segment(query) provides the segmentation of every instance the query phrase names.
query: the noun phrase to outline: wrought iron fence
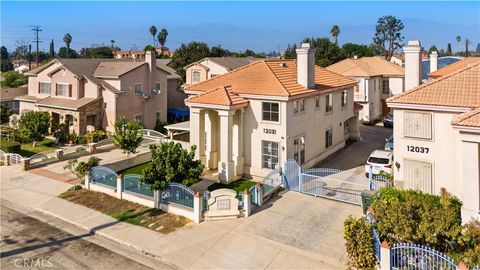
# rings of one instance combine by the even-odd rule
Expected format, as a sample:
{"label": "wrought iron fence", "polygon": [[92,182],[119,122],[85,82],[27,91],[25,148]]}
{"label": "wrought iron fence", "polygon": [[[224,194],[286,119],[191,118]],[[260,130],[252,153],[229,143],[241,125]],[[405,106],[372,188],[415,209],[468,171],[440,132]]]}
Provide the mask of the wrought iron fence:
{"label": "wrought iron fence", "polygon": [[391,269],[411,269],[434,270],[456,270],[457,267],[453,260],[444,254],[429,247],[417,244],[403,243],[396,243],[391,249]]}
{"label": "wrought iron fence", "polygon": [[134,193],[140,195],[149,197],[154,198],[154,192],[150,187],[150,185],[146,184],[145,184],[141,182],[142,176],[138,174],[128,174],[123,176],[123,191]]}
{"label": "wrought iron fence", "polygon": [[194,192],[189,188],[180,184],[174,183],[169,183],[166,188],[166,189],[161,192],[161,199],[162,203],[171,204],[169,203],[180,205],[189,208],[193,208]]}
{"label": "wrought iron fence", "polygon": [[117,173],[112,170],[109,168],[102,166],[96,166],[91,169],[90,176],[90,181],[93,183],[116,188],[117,186]]}
{"label": "wrought iron fence", "polygon": [[238,200],[239,201],[238,208],[240,210],[244,208],[244,197],[245,197],[243,192],[238,192],[236,197]]}

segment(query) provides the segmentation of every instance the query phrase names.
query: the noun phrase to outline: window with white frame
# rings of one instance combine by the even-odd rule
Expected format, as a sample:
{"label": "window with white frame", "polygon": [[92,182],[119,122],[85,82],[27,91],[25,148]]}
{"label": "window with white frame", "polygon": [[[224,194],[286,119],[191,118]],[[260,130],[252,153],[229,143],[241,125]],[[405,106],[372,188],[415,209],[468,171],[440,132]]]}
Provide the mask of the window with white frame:
{"label": "window with white frame", "polygon": [[51,93],[51,83],[44,82],[40,82],[39,85],[39,93],[42,94],[46,94],[50,95]]}
{"label": "window with white frame", "polygon": [[68,96],[69,86],[68,84],[57,84],[57,95],[60,96]]}
{"label": "window with white frame", "polygon": [[433,139],[432,124],[432,113],[428,112],[424,112],[404,111],[403,114],[403,136],[413,138],[426,139],[430,140]]}
{"label": "window with white frame", "polygon": [[383,94],[389,94],[390,92],[389,84],[389,80],[383,80],[382,83],[382,88]]}
{"label": "window with white frame", "polygon": [[343,90],[341,93],[341,106],[344,107],[347,105],[348,99],[348,94],[347,90]]}
{"label": "window with white frame", "polygon": [[279,120],[279,103],[265,102],[263,102],[262,105],[262,119],[263,121],[267,121],[278,122]]}
{"label": "window with white frame", "polygon": [[293,109],[294,113],[303,112],[305,111],[305,103],[304,99],[299,99],[301,100],[297,100],[293,101]]}
{"label": "window with white frame", "polygon": [[199,82],[200,80],[200,75],[201,77],[200,71],[192,71],[192,82]]}
{"label": "window with white frame", "polygon": [[262,139],[262,168],[275,169],[279,168],[278,167],[279,159],[278,142],[268,141],[263,141]]}
{"label": "window with white frame", "polygon": [[134,93],[135,95],[139,95],[142,94],[143,90],[142,92],[142,84],[140,83],[138,83],[134,85]]}
{"label": "window with white frame", "polygon": [[330,112],[333,111],[333,94],[330,94],[326,95],[326,112]]}
{"label": "window with white frame", "polygon": [[320,96],[316,96],[315,99],[315,108],[320,108]]}
{"label": "window with white frame", "polygon": [[293,139],[295,140],[293,141],[294,147],[294,159],[297,163],[302,164],[306,163],[305,162],[305,140],[303,136]]}
{"label": "window with white frame", "polygon": [[325,133],[325,148],[330,148],[328,147],[332,146],[333,142],[333,131],[332,129],[328,129]]}

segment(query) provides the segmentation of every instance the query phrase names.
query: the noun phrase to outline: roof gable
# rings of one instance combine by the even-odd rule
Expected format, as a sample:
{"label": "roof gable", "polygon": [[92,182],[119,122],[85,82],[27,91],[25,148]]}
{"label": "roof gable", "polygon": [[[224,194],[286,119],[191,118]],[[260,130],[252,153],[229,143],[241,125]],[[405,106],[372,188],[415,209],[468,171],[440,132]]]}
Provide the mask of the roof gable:
{"label": "roof gable", "polygon": [[356,59],[345,59],[329,66],[326,68],[342,75],[352,77],[360,77],[383,76],[404,76],[404,69],[401,67],[380,57],[377,56],[373,57],[364,57]]}
{"label": "roof gable", "polygon": [[223,86],[216,89],[211,90],[196,96],[191,97],[185,100],[186,103],[200,104],[213,105],[225,106],[229,107],[248,104],[248,100],[241,97],[237,94],[228,86]]}

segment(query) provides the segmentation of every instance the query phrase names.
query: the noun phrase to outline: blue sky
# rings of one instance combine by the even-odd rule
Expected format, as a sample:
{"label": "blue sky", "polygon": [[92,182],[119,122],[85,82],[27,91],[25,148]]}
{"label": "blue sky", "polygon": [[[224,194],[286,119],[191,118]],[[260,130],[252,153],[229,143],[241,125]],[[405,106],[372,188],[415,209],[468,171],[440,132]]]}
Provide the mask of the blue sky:
{"label": "blue sky", "polygon": [[1,1],[1,44],[12,50],[17,40],[33,41],[33,35],[30,25],[40,25],[43,30],[40,34],[42,42],[41,49],[48,50],[48,44],[53,37],[57,49],[63,44],[62,38],[65,33],[69,33],[73,36],[72,48],[78,49],[96,44],[109,44],[112,38],[121,49],[130,49],[134,46],[141,49],[152,41],[148,29],[152,25],[168,28],[169,34],[166,45],[172,48],[193,40],[202,41],[236,51],[249,48],[259,52],[285,49],[288,43],[298,42],[305,36],[328,36],[331,25],[338,24],[342,30],[338,42],[371,43],[377,18],[384,15],[393,15],[402,20],[406,26],[403,32],[405,39],[420,39],[425,48],[435,43],[439,48],[446,48],[447,43],[451,41],[454,51],[457,47],[455,39],[456,34],[469,38],[474,50],[480,39],[480,1],[460,2],[396,2],[390,1],[364,2],[360,1],[350,2],[31,2]]}

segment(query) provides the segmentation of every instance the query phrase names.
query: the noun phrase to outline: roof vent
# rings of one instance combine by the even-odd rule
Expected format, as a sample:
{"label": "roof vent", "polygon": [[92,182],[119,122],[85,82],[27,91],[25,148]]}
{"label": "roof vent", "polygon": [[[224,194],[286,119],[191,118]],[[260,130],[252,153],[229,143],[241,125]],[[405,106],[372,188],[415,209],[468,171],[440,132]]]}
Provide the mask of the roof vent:
{"label": "roof vent", "polygon": [[286,63],[283,62],[278,65],[281,67],[287,67]]}

